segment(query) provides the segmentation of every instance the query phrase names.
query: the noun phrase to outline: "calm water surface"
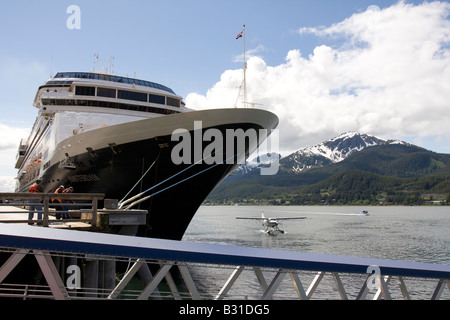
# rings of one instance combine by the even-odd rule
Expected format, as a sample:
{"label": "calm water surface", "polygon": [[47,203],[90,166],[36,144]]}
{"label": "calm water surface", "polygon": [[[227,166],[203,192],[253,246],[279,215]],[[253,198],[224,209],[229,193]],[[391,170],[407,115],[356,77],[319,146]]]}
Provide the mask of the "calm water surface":
{"label": "calm water surface", "polygon": [[[185,234],[183,240],[229,245],[257,247],[330,254],[425,262],[429,263],[450,264],[450,206],[422,207],[391,206],[387,207],[317,206],[202,206],[195,216]],[[261,232],[262,227],[259,221],[237,220],[236,216],[251,217],[260,217],[262,211],[266,217],[285,217],[306,216],[305,220],[294,220],[282,222],[279,227],[286,233],[278,236],[272,236]],[[223,281],[218,270],[211,278],[211,287]],[[369,210],[368,217],[357,213],[362,210]],[[218,282],[214,283],[214,277]]]}

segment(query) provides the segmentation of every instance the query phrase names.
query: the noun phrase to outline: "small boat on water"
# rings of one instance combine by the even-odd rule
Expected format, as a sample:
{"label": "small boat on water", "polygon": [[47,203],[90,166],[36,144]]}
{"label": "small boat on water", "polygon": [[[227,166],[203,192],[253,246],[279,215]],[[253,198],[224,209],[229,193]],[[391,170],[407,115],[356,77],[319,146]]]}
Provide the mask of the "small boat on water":
{"label": "small boat on water", "polygon": [[369,215],[369,212],[366,210],[361,210],[363,211],[359,211],[358,214],[365,215]]}

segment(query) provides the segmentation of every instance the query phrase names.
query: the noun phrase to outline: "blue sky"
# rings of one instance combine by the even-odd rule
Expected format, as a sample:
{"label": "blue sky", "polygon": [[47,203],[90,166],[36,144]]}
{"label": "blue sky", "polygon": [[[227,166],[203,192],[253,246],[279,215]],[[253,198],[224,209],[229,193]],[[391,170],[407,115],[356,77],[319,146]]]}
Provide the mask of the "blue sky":
{"label": "blue sky", "polygon": [[[356,12],[364,10],[375,1],[303,1],[295,0],[269,1],[265,0],[211,1],[200,0],[134,1],[19,1],[4,3],[0,14],[0,27],[3,43],[0,49],[0,57],[7,57],[41,66],[47,75],[62,70],[89,70],[93,68],[94,52],[105,60],[114,55],[116,73],[135,75],[144,78],[171,84],[177,93],[184,96],[193,91],[205,90],[217,81],[224,70],[241,67],[233,61],[233,57],[242,52],[242,41],[236,41],[235,37],[242,29],[242,25],[246,24],[247,35],[246,42],[249,49],[264,46],[264,56],[267,63],[273,65],[283,62],[286,54],[291,49],[299,49],[308,54],[321,40],[314,37],[300,37],[296,31],[301,27],[327,25],[340,21]],[[68,15],[65,11],[70,4],[77,4],[81,10],[81,30],[69,30],[66,26]],[[36,86],[46,79],[36,80]]]}
{"label": "blue sky", "polygon": [[[126,1],[18,1],[3,2],[0,14],[0,31],[2,42],[0,49],[0,107],[2,111],[0,130],[10,130],[11,136],[23,134],[33,123],[37,113],[32,104],[38,86],[58,71],[90,71],[94,66],[94,54],[98,53],[105,67],[110,57],[114,57],[114,72],[119,75],[130,76],[161,83],[168,86],[193,104],[214,101],[213,87],[236,86],[226,81],[227,71],[242,72],[242,64],[237,58],[242,52],[243,41],[234,39],[246,24],[246,46],[249,51],[254,72],[264,70],[267,80],[272,69],[292,66],[295,61],[311,66],[327,51],[332,54],[337,62],[361,49],[355,44],[355,40],[375,46],[376,42],[363,38],[368,33],[352,34],[348,25],[349,21],[358,26],[369,6],[376,5],[384,16],[375,22],[383,27],[391,15],[402,21],[400,12],[412,12],[411,7],[421,6],[422,1],[406,1],[400,6],[397,1],[354,0],[342,1],[282,0],[278,1],[256,0],[208,1],[204,0]],[[341,124],[332,130],[312,131],[304,128],[316,125],[291,121],[281,112],[279,125],[300,132],[301,138],[285,134],[285,149],[299,149],[336,136],[345,131],[366,129],[385,138],[402,138],[439,152],[450,152],[448,130],[442,134],[432,131],[420,135],[421,130],[380,130],[376,123],[370,126]],[[4,156],[0,163],[0,175],[14,175],[15,171],[7,168],[17,147],[12,141],[0,143],[0,151]],[[81,9],[81,29],[69,30],[65,24],[68,18],[67,7],[74,4]],[[354,83],[365,82],[353,77],[344,87],[330,89],[328,93],[347,91],[348,96],[341,97],[350,103],[355,89]],[[425,16],[433,9],[434,13],[443,11],[443,22],[448,21],[448,8],[424,8],[415,12],[427,23]],[[280,110],[269,106],[278,98],[258,96],[254,89],[252,98],[264,100],[264,107],[275,112]],[[392,126],[409,126],[403,119],[392,120]],[[380,113],[366,112],[367,118],[380,120]],[[310,105],[314,107],[313,97],[303,95],[303,99],[312,99]],[[444,25],[443,37],[449,32]],[[299,104],[299,111],[308,109]],[[327,108],[333,109],[333,99]],[[296,99],[285,102],[290,106]],[[332,27],[343,25],[338,31]],[[309,114],[308,119],[316,119]],[[279,136],[283,140],[283,130]],[[352,112],[344,108],[343,112]]]}

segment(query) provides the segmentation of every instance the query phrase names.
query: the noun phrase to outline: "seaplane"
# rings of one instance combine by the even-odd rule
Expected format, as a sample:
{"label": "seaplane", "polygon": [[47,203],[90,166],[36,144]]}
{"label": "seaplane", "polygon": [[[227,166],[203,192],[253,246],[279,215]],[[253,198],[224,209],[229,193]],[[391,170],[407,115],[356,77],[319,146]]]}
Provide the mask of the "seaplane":
{"label": "seaplane", "polygon": [[253,220],[261,221],[264,228],[264,230],[260,230],[263,232],[272,235],[284,234],[285,232],[283,230],[279,229],[279,221],[288,220],[295,220],[304,219],[307,217],[283,217],[269,218],[265,217],[263,212],[262,211],[261,217],[236,217],[236,219]]}

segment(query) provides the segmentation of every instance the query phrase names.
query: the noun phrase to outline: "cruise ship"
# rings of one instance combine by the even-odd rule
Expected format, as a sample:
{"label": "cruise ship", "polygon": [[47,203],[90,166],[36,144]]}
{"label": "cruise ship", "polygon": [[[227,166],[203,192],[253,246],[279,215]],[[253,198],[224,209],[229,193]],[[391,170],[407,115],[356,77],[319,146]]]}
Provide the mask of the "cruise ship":
{"label": "cruise ship", "polygon": [[[212,159],[219,148],[209,149],[212,154],[200,153],[200,160],[192,153],[192,161],[173,161],[174,147],[180,152],[180,139],[174,139],[174,132],[188,132],[192,149],[198,148],[199,138],[210,129],[226,134],[230,130],[269,132],[279,124],[277,116],[265,110],[250,108],[229,108],[198,111],[187,108],[181,97],[171,89],[158,83],[132,78],[92,72],[60,72],[39,87],[33,104],[39,111],[29,138],[20,142],[16,163],[18,170],[16,192],[25,192],[37,179],[41,179],[45,192],[54,192],[59,185],[72,186],[77,193],[105,193],[105,198],[123,200],[145,192],[146,199],[138,208],[148,210],[147,223],[139,228],[137,236],[180,240],[198,208],[210,192],[241,163],[236,158],[247,158],[266,137],[262,135],[254,142],[245,143],[245,149],[240,155],[236,147],[234,162],[227,158],[220,162],[207,161]],[[200,139],[202,150],[213,140]],[[182,154],[183,159],[190,155]]]}

